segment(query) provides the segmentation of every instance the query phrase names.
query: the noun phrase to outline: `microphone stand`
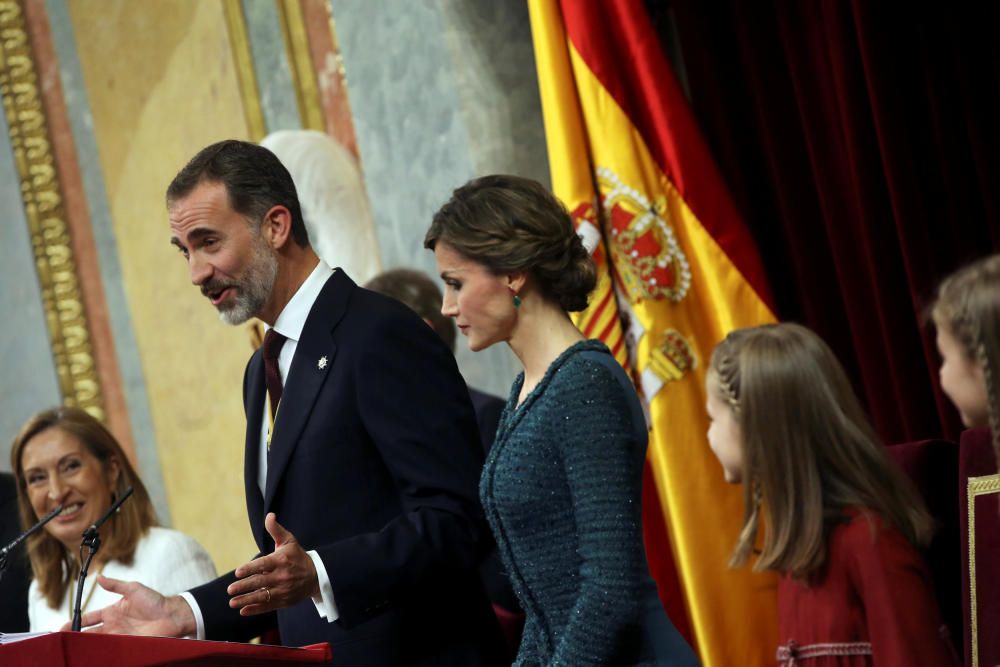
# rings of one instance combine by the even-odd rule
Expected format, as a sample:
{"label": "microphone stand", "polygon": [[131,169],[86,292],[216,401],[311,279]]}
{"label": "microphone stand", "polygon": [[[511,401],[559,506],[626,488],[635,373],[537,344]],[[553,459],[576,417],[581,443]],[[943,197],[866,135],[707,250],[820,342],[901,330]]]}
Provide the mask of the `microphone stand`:
{"label": "microphone stand", "polygon": [[[84,531],[80,548],[80,556],[82,564],[78,579],[77,588],[73,610],[72,631],[81,631],[82,609],[81,611],[82,598],[85,580],[93,557],[101,546],[99,531],[100,526],[117,511],[122,504],[133,492],[133,488],[129,487],[101,518]],[[85,547],[88,551],[85,559],[83,553]]]}
{"label": "microphone stand", "polygon": [[40,529],[59,514],[64,509],[61,503],[30,528],[6,546],[0,549],[0,580],[8,565],[8,560],[9,556],[18,545]]}

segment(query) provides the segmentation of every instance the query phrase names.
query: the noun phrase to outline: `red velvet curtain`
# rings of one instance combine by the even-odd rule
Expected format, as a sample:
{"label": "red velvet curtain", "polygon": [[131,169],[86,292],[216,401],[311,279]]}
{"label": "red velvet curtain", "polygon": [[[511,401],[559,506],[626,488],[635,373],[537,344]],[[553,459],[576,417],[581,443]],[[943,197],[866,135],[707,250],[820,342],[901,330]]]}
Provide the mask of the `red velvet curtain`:
{"label": "red velvet curtain", "polygon": [[674,0],[669,4],[646,2],[657,25],[670,27],[678,42],[694,111],[759,246],[781,319],[801,321],[823,335],[847,368],[887,443],[945,435],[956,441],[960,427],[956,414],[939,391],[933,332],[922,325],[922,313],[939,279],[965,262],[1000,249],[1000,25],[994,3],[910,3],[819,1],[757,2]]}

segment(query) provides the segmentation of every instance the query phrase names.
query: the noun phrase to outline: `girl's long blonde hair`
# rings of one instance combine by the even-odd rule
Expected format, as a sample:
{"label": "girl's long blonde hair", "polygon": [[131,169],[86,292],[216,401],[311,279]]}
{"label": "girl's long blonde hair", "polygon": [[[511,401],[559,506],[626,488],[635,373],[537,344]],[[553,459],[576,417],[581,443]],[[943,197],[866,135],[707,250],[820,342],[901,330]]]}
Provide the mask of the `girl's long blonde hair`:
{"label": "girl's long blonde hair", "polygon": [[806,580],[826,563],[830,527],[843,520],[845,509],[856,507],[872,513],[900,531],[914,545],[926,545],[932,534],[932,522],[921,500],[904,476],[888,459],[854,393],[844,371],[828,346],[814,332],[797,324],[775,324],[733,331],[716,348],[711,359],[709,390],[718,392],[734,411],[743,441],[744,525],[731,559],[731,566],[744,565],[754,551],[763,522],[763,544],[753,569],[778,571]]}

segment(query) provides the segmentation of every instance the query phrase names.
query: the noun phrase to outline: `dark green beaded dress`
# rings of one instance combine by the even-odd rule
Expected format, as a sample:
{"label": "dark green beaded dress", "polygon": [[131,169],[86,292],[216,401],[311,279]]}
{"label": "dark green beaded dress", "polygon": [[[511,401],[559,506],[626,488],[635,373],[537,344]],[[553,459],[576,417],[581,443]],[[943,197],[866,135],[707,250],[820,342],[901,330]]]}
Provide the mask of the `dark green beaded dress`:
{"label": "dark green beaded dress", "polygon": [[513,587],[527,616],[516,665],[584,667],[591,665],[698,665],[696,657],[665,615],[649,573],[642,540],[641,489],[647,440],[644,415],[630,380],[602,343],[586,340],[572,345],[552,363],[539,385],[517,406],[524,375],[515,381],[480,482],[480,495]]}

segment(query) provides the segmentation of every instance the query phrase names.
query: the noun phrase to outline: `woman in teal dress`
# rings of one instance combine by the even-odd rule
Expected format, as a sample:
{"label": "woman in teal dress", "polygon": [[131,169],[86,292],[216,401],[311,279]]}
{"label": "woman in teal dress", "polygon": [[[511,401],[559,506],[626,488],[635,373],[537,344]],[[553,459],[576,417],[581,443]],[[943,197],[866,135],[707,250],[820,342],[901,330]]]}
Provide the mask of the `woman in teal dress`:
{"label": "woman in teal dress", "polygon": [[642,410],[629,378],[602,343],[585,339],[566,313],[585,309],[597,272],[564,207],[541,185],[528,179],[497,175],[474,180],[457,189],[435,217],[424,242],[433,251],[446,289],[441,313],[453,317],[474,352],[501,342],[508,344],[525,369],[515,380],[480,482],[480,496],[514,590],[527,616],[516,664],[520,666],[655,665],[697,666],[698,660],[666,616],[649,573],[642,538],[641,489],[647,434]]}

